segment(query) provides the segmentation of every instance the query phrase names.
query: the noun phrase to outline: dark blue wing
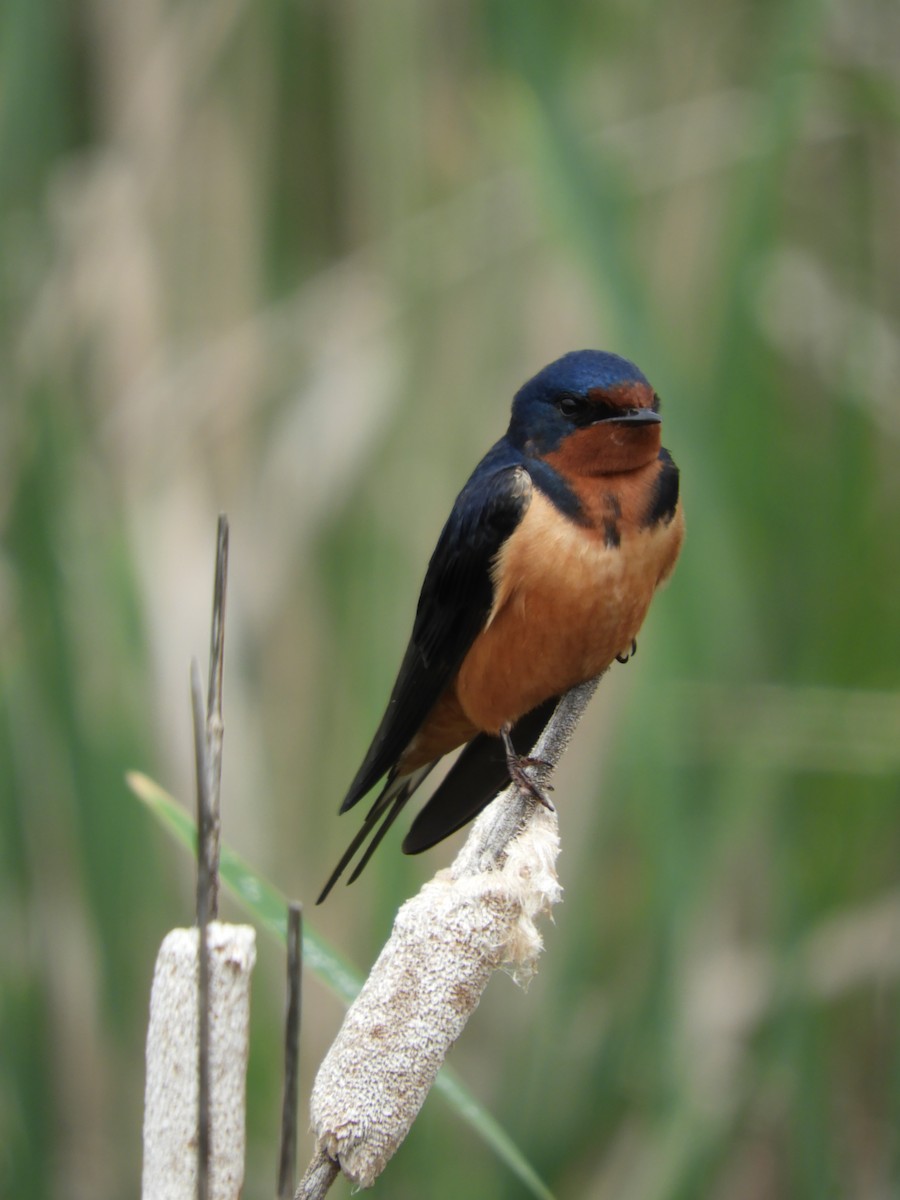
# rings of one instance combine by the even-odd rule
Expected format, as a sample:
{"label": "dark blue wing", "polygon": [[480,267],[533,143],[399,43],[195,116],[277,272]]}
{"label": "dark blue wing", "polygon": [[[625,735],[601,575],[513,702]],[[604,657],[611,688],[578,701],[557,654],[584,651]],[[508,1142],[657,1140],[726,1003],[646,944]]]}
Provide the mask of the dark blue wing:
{"label": "dark blue wing", "polygon": [[342,805],[341,813],[353,806],[393,768],[452,679],[488,617],[493,603],[492,565],[502,545],[518,525],[532,498],[531,477],[520,462],[493,468],[490,454],[475,472],[456,501],[430,561],[420,595],[412,635],[385,712],[368,751]]}

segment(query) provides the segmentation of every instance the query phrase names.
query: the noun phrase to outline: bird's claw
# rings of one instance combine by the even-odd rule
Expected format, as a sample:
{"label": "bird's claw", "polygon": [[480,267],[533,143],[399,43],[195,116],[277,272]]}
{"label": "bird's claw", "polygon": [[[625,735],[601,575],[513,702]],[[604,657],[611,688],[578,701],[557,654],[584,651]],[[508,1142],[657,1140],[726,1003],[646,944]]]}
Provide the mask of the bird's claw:
{"label": "bird's claw", "polygon": [[541,767],[549,770],[551,764],[541,759],[517,754],[513,745],[508,726],[500,730],[506,754],[507,765],[511,780],[523,791],[529,794],[550,812],[555,812],[555,806],[546,794],[546,791],[553,791],[552,785],[546,783],[542,788],[527,774],[526,767]]}
{"label": "bird's claw", "polygon": [[615,656],[617,661],[623,664],[627,663],[632,658],[636,655],[637,649],[637,643],[636,639],[632,639],[631,649],[627,652],[621,652]]}
{"label": "bird's claw", "polygon": [[[535,767],[548,770],[552,767],[551,763],[544,759],[530,756],[517,756],[518,763],[523,767]],[[550,790],[554,790],[549,785],[545,785]]]}
{"label": "bird's claw", "polygon": [[[546,794],[544,789],[540,786],[529,776],[524,768],[517,763],[509,763],[510,775],[513,782],[523,791],[529,794],[550,812],[556,812],[555,806]],[[545,785],[546,790],[553,790],[549,785]]]}

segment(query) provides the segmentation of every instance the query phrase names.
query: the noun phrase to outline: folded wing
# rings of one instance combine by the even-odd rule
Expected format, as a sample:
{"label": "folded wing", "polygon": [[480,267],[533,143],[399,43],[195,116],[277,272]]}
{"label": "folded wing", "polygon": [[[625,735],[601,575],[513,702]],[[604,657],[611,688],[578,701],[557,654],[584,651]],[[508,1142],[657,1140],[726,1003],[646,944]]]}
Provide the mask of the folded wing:
{"label": "folded wing", "polygon": [[355,878],[410,796],[434,764],[400,777],[396,768],[399,760],[456,674],[469,649],[487,621],[493,602],[492,568],[497,553],[520,522],[532,498],[532,482],[521,462],[490,469],[490,455],[468,482],[458,498],[436,545],[422,587],[411,637],[384,714],[372,742],[342,804],[341,813],[354,806],[386,775],[386,782],[359,831],[320,895],[321,902],[361,845],[375,829],[373,839],[350,879]]}

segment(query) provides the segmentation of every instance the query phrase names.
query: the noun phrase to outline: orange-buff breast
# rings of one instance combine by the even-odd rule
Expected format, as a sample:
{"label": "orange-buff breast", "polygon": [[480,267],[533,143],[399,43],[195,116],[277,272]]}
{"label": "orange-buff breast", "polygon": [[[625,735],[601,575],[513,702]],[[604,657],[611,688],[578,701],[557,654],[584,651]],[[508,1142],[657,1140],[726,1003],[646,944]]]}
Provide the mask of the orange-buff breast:
{"label": "orange-buff breast", "polygon": [[520,526],[503,546],[494,568],[495,601],[488,623],[469,651],[456,679],[455,694],[462,712],[476,728],[495,733],[507,722],[516,720],[538,704],[604,671],[618,654],[629,649],[642,624],[655,591],[673,569],[683,537],[683,520],[680,505],[671,521],[644,530],[623,522],[619,546],[606,546],[602,528],[589,528],[565,519],[537,489]]}

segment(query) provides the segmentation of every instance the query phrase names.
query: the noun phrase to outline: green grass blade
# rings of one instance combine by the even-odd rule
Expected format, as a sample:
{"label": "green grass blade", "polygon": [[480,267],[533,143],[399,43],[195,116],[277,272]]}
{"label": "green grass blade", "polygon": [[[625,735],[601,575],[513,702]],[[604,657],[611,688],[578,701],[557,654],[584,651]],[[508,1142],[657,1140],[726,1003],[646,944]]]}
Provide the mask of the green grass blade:
{"label": "green grass blade", "polygon": [[[238,902],[259,925],[286,943],[288,900],[279,890],[258,876],[241,857],[224,845],[221,849],[220,878]],[[303,953],[305,963],[331,991],[348,1005],[361,989],[363,978],[326,941],[309,928],[308,922],[304,921]],[[129,772],[126,777],[129,787],[155,814],[166,828],[192,853],[196,853],[196,826],[192,818],[174,798],[148,777],[138,772]]]}
{"label": "green grass blade", "polygon": [[[490,1113],[476,1100],[452,1071],[444,1066],[437,1076],[435,1086],[449,1104],[538,1200],[553,1200],[553,1195],[518,1147]],[[285,944],[287,928],[287,899],[279,890],[256,874],[243,859],[223,844],[220,861],[220,878],[237,901],[257,923]],[[304,921],[303,946],[304,962],[334,994],[349,1005],[363,986],[363,976],[354,968]],[[174,798],[146,775],[133,771],[125,776],[130,789],[158,818],[166,829],[193,854],[196,850],[196,826],[190,815]]]}
{"label": "green grass blade", "polygon": [[464,1121],[470,1125],[497,1156],[529,1190],[531,1194],[543,1200],[554,1200],[553,1194],[515,1143],[497,1121],[471,1094],[453,1071],[446,1066],[441,1069],[436,1078],[435,1087]]}

